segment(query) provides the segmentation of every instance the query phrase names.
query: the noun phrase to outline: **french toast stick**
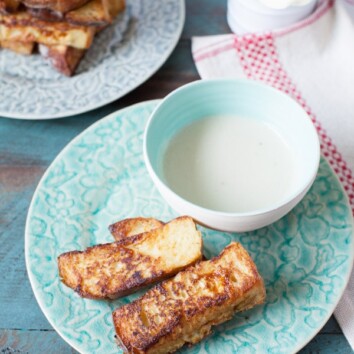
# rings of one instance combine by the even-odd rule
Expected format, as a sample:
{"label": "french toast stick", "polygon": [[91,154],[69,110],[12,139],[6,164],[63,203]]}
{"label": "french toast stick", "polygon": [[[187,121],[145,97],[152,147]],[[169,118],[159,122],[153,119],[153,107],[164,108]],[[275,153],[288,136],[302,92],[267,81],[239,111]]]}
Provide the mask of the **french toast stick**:
{"label": "french toast stick", "polygon": [[61,13],[65,13],[71,10],[73,10],[79,8],[88,2],[90,0],[23,0],[20,2],[24,3],[27,7],[34,8],[41,8],[48,9]]}
{"label": "french toast stick", "polygon": [[200,232],[198,231],[192,218],[184,216],[173,220],[159,228],[111,243],[94,246],[82,251],[75,251],[64,253],[58,257],[59,275],[63,283],[74,290],[83,297],[95,299],[114,299],[132,293],[145,286],[155,283],[171,276],[200,260],[202,256],[202,240]]}
{"label": "french toast stick", "polygon": [[41,55],[50,62],[51,65],[59,72],[67,76],[71,76],[80,62],[82,58],[85,53],[85,49],[79,49],[62,45],[46,46],[41,43],[38,47]]}
{"label": "french toast stick", "polygon": [[122,220],[110,225],[108,228],[110,232],[116,241],[118,241],[124,238],[149,231],[161,227],[165,225],[162,221],[152,218],[138,217],[133,218],[129,218]]}
{"label": "french toast stick", "polygon": [[[29,8],[25,10],[34,17],[35,17],[45,21],[65,21],[72,24],[86,26],[106,26],[112,23],[119,13],[125,9],[125,0],[90,0],[88,3],[77,9],[68,12],[64,14],[44,8]],[[1,1],[5,0],[0,0],[0,11],[1,9]]]}
{"label": "french toast stick", "polygon": [[265,287],[253,261],[244,248],[238,243],[231,243],[216,258],[198,263],[177,274],[174,278],[165,281],[152,288],[140,298],[118,309],[113,312],[113,320],[119,345],[123,348],[125,353],[146,354],[169,353],[174,352],[185,344],[195,344],[209,334],[212,326],[231,319],[235,312],[247,310],[258,304],[263,303],[265,298]]}
{"label": "french toast stick", "polygon": [[6,49],[8,49],[19,54],[29,55],[32,54],[35,46],[35,43],[31,42],[11,41],[0,41],[0,47]]}
{"label": "french toast stick", "polygon": [[125,9],[125,0],[92,0],[80,8],[69,12],[65,15],[65,19],[69,22],[74,24],[94,26],[99,26],[111,24],[116,17],[121,12]]}
{"label": "french toast stick", "polygon": [[0,13],[5,14],[9,13],[14,12],[19,8],[20,4],[20,0],[0,0]]}
{"label": "french toast stick", "polygon": [[94,27],[73,25],[64,21],[58,22],[44,21],[34,17],[26,11],[21,11],[13,14],[5,15],[0,14],[0,41],[10,41],[35,42],[47,45],[64,45],[80,49],[86,49],[90,47],[97,29]]}

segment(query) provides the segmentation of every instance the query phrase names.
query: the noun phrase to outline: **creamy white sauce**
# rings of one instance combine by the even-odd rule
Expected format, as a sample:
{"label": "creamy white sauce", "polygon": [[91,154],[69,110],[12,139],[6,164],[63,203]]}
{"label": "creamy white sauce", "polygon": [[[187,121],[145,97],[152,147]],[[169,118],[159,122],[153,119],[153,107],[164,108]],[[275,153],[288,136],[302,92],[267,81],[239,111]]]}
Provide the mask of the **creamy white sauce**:
{"label": "creamy white sauce", "polygon": [[247,212],[265,208],[281,200],[292,185],[294,170],[294,155],[287,144],[271,126],[257,120],[233,116],[216,116],[201,119],[182,129],[169,143],[163,156],[162,166],[165,179],[170,188],[187,200],[200,206],[215,210],[227,212]]}
{"label": "creamy white sauce", "polygon": [[279,9],[283,9],[288,7],[291,6],[304,6],[315,0],[258,0],[262,3],[267,6],[271,8]]}

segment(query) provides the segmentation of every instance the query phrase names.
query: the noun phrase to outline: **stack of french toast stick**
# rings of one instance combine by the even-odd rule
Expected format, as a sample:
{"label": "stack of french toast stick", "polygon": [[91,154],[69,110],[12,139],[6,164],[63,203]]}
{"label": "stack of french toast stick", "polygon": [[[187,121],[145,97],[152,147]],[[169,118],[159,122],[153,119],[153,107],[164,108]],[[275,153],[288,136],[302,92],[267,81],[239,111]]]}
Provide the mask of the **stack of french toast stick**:
{"label": "stack of french toast stick", "polygon": [[0,47],[22,54],[30,55],[38,49],[41,55],[47,59],[56,70],[65,75],[70,76],[74,74],[75,70],[85,53],[90,47],[96,34],[112,23],[119,13],[125,9],[125,0],[0,0]]}
{"label": "stack of french toast stick", "polygon": [[202,238],[192,218],[183,215],[167,223],[151,218],[138,218],[126,219],[109,226],[115,242],[94,246],[82,251],[72,251],[61,254],[58,258],[59,275],[63,282],[83,297],[94,299],[114,299],[134,292],[151,284],[158,283],[138,299],[113,311],[113,322],[118,343],[126,353],[171,353],[186,345],[191,345],[197,343],[210,333],[213,326],[231,319],[235,312],[246,310],[264,302],[265,296],[264,283],[247,251],[238,243],[234,242],[230,244],[216,257],[209,260],[204,259],[202,251]]}

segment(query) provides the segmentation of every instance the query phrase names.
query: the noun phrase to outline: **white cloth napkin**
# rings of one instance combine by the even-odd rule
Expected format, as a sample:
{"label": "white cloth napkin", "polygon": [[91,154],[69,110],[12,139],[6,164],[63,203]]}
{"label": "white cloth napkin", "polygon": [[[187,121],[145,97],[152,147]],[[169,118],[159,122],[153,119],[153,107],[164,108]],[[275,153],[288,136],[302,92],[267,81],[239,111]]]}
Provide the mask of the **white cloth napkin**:
{"label": "white cloth napkin", "polygon": [[[192,38],[193,57],[200,75],[203,79],[224,77],[247,78],[262,81],[289,94],[303,106],[313,120],[321,141],[322,152],[336,172],[347,192],[354,213],[354,176],[350,170],[354,170],[354,24],[349,14],[354,15],[354,0],[346,0],[345,4],[332,0],[320,0],[315,12],[308,18],[286,29],[267,33],[238,36],[231,34]],[[354,271],[353,271],[347,288],[334,313],[337,320],[354,351]]]}

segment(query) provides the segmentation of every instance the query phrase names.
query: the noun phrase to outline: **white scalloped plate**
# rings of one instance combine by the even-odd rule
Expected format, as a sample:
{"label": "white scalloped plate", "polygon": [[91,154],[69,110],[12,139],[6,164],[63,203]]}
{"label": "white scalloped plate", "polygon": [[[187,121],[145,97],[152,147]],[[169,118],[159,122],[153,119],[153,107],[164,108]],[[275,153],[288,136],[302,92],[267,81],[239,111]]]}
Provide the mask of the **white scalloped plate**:
{"label": "white scalloped plate", "polygon": [[176,45],[183,29],[185,14],[185,7],[184,0],[126,0],[127,6],[126,11],[116,20],[114,24],[97,35],[92,46],[88,51],[79,66],[76,75],[70,78],[64,77],[48,65],[40,55],[24,56],[5,50],[0,50],[0,116],[25,119],[47,119],[64,117],[86,112],[107,104],[123,96],[140,85],[156,72],[166,60]]}
{"label": "white scalloped plate", "polygon": [[[156,106],[157,100],[135,105],[114,113],[94,124],[76,138],[58,155],[41,180],[34,195],[27,219],[25,239],[26,264],[31,284],[39,305],[51,324],[63,338],[81,353],[113,354],[121,353],[115,342],[113,325],[111,316],[112,310],[137,298],[142,292],[113,301],[95,301],[81,298],[59,281],[56,258],[60,253],[76,249],[82,250],[95,244],[114,241],[106,227],[113,222],[127,217],[140,216],[150,216],[166,221],[176,216],[160,196],[147,174],[142,155],[142,137],[146,120]],[[230,321],[215,327],[212,335],[191,348],[183,348],[183,352],[196,354],[259,353],[288,354],[297,352],[321,329],[332,313],[346,286],[353,263],[353,226],[351,212],[346,195],[334,173],[326,161],[322,159],[317,177],[312,187],[301,203],[287,215],[272,225],[253,232],[232,234],[201,228],[204,240],[204,252],[207,257],[216,255],[233,240],[240,241],[250,253],[265,281],[267,292],[266,304],[237,315]]]}

